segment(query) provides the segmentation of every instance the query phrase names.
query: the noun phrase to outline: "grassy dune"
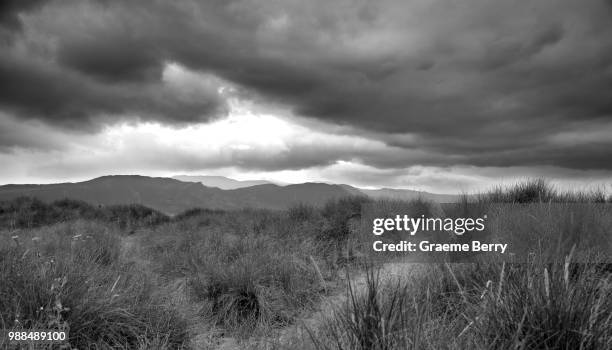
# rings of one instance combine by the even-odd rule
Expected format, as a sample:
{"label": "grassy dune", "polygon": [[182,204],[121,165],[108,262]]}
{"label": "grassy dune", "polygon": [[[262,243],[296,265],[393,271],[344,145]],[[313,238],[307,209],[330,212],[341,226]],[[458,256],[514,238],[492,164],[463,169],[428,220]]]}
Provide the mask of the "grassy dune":
{"label": "grassy dune", "polygon": [[11,236],[3,234],[0,249],[0,314],[0,321],[4,328],[69,328],[71,346],[82,348],[95,347],[102,348],[121,347],[126,348],[147,349],[156,347],[175,348],[187,341],[186,324],[176,312],[163,306],[153,294],[152,283],[145,272],[120,260],[120,241],[117,234],[104,225],[96,222],[76,221],[57,224],[33,230],[20,230]]}
{"label": "grassy dune", "polygon": [[[401,279],[379,277],[377,271],[385,266],[361,265],[360,256],[347,255],[347,244],[353,240],[352,220],[359,216],[361,204],[370,200],[356,197],[332,201],[322,208],[299,205],[284,211],[243,210],[237,211],[191,210],[172,218],[140,206],[93,207],[85,203],[67,200],[49,203],[24,198],[0,204],[0,324],[5,328],[70,328],[70,345],[78,348],[163,349],[214,348],[235,338],[235,347],[266,347],[316,349],[487,349],[491,348],[542,349],[612,349],[612,281],[608,264],[578,264],[574,253],[563,251],[564,260],[552,263],[535,259],[526,265],[487,261],[481,263],[420,265],[419,272]],[[602,203],[610,200],[600,193],[559,193],[539,179],[475,198],[480,203]],[[299,325],[303,317],[316,309],[321,302],[336,294],[348,296],[320,321],[309,325],[299,340],[274,339],[281,329]],[[590,229],[576,225],[576,220],[552,220],[547,233],[563,228],[565,238]],[[346,286],[344,267],[348,264],[352,273],[362,276],[366,286]]]}
{"label": "grassy dune", "polygon": [[[2,225],[0,249],[0,322],[4,328],[70,328],[70,345],[80,348],[149,348],[173,349],[194,347],[193,338],[204,335],[215,338],[260,336],[292,323],[299,314],[313,306],[336,286],[337,252],[347,232],[345,223],[348,218],[345,204],[349,199],[331,203],[321,210],[299,205],[284,212],[246,210],[230,212],[210,210],[191,210],[173,218],[139,206],[94,207],[82,202],[65,200],[47,204],[34,199],[21,198],[0,204],[0,221]],[[218,342],[210,338],[206,346],[214,347]]]}
{"label": "grassy dune", "polygon": [[[309,328],[309,342],[304,342],[303,349],[612,349],[612,266],[608,257],[589,255],[588,248],[577,262],[575,248],[581,243],[609,244],[612,215],[610,208],[600,206],[610,200],[601,192],[583,193],[560,193],[542,180],[535,180],[507,189],[497,189],[471,200],[471,205],[486,206],[502,203],[513,204],[544,203],[538,211],[531,211],[528,218],[520,211],[506,211],[496,223],[496,229],[505,233],[517,228],[532,235],[534,241],[552,239],[554,251],[560,255],[557,260],[545,259],[536,253],[530,261],[519,263],[507,263],[490,259],[482,259],[477,263],[441,264],[422,264],[417,272],[402,278],[380,278],[385,268],[370,266],[366,269],[366,286],[359,294],[349,287],[349,298],[318,326]],[[556,245],[559,240],[564,243],[563,249]],[[577,208],[567,203],[581,203]]]}

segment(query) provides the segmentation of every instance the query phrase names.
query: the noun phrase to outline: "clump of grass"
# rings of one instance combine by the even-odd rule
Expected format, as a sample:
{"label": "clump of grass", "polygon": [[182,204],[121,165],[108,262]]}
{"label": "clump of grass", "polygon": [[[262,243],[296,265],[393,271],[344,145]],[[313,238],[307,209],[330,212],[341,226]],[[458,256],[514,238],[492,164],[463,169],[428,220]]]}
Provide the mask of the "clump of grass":
{"label": "clump of grass", "polygon": [[[558,203],[606,203],[612,201],[612,196],[608,196],[601,188],[588,191],[560,191],[554,186],[543,178],[537,178],[523,181],[507,187],[497,187],[483,194],[476,196],[477,201],[493,203],[547,203],[551,202]],[[464,200],[470,201],[466,196]]]}
{"label": "clump of grass", "polygon": [[[317,299],[321,287],[312,266],[291,252],[283,252],[278,244],[269,240],[252,238],[244,244],[239,244],[234,250],[228,249],[226,258],[208,258],[209,262],[199,266],[190,279],[190,284],[193,292],[199,299],[209,301],[211,317],[215,323],[231,331],[243,334],[248,334],[256,330],[265,330],[290,324],[293,319],[303,308],[313,304]],[[224,244],[225,248],[229,246],[228,242]]]}
{"label": "clump of grass", "polygon": [[[408,286],[400,280],[383,285],[380,279],[379,271],[368,264],[365,273],[365,287],[363,291],[354,289],[353,283],[348,284],[346,305],[336,308],[332,318],[325,321],[318,332],[309,331],[310,338],[317,349],[418,349],[420,345],[419,339],[412,337],[405,312],[410,301],[408,297]],[[418,309],[419,315],[422,315],[422,310]]]}
{"label": "clump of grass", "polygon": [[[69,341],[71,346],[77,348],[148,348],[154,345],[164,348],[180,348],[187,342],[187,324],[178,314],[162,305],[152,292],[152,286],[143,272],[134,266],[124,265],[119,259],[118,236],[110,232],[101,224],[80,222],[71,224],[62,224],[32,231],[20,231],[12,244],[0,244],[0,302],[0,318],[4,327],[58,329],[69,328]],[[81,232],[75,235],[75,228]]]}
{"label": "clump of grass", "polygon": [[580,265],[570,274],[569,263],[562,266],[557,264],[546,267],[534,265],[507,267],[506,277],[501,271],[497,281],[498,291],[487,290],[481,303],[475,305],[472,336],[478,341],[493,347],[502,347],[513,346],[527,348],[562,349],[603,349],[612,347],[612,287],[610,276],[602,275],[595,265]]}
{"label": "clump of grass", "polygon": [[423,273],[399,283],[395,281],[380,282],[372,270],[368,270],[365,290],[360,295],[349,288],[349,297],[344,308],[339,308],[320,328],[311,331],[311,341],[316,349],[493,349],[609,349],[612,345],[612,275],[602,270],[598,264],[573,264],[569,256],[564,264],[546,264],[534,262],[527,264],[486,263],[431,266]]}
{"label": "clump of grass", "polygon": [[[224,212],[204,212],[191,216],[184,221],[163,226],[147,235],[147,249],[158,273],[167,278],[186,278],[192,298],[209,306],[202,309],[201,316],[235,335],[243,337],[258,333],[264,333],[291,323],[300,312],[314,304],[325,289],[311,261],[311,256],[319,260],[320,246],[312,237],[309,226],[298,222],[281,212],[266,212],[245,210],[229,214]],[[205,226],[200,226],[204,218],[209,223]]]}
{"label": "clump of grass", "polygon": [[557,191],[548,183],[543,178],[538,178],[517,183],[513,186],[505,188],[502,187],[498,187],[481,196],[480,199],[485,201],[499,203],[531,203],[548,202],[558,197]]}
{"label": "clump of grass", "polygon": [[[289,324],[302,306],[312,301],[314,293],[306,283],[316,282],[306,268],[298,274],[295,266],[287,266],[287,261],[281,260],[276,262],[284,265],[273,265],[273,259],[269,260],[248,255],[243,259],[238,260],[231,264],[211,269],[190,280],[190,284],[194,293],[202,299],[209,301],[210,306],[208,315],[214,323],[238,334],[247,335],[256,330],[264,330]],[[298,281],[298,276],[304,279]]]}

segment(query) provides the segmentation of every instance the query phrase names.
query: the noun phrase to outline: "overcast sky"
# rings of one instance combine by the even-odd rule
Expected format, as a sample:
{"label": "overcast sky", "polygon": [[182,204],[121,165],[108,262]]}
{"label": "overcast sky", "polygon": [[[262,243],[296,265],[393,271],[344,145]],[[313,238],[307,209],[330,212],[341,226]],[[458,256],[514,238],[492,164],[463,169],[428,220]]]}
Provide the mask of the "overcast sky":
{"label": "overcast sky", "polygon": [[398,187],[443,192],[463,192],[531,176],[547,176],[566,186],[612,183],[612,0],[418,0],[374,1],[358,0],[208,1],[96,0],[11,0],[0,2],[0,183],[77,181],[108,174],[138,174],[160,176],[179,174],[220,174],[242,179],[261,178],[287,182],[330,181],[365,187]]}

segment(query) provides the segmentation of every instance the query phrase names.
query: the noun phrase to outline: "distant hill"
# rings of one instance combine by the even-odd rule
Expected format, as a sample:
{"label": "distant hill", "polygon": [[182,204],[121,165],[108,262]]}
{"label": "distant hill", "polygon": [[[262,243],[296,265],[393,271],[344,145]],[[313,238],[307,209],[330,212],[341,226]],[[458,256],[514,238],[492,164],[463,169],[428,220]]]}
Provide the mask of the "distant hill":
{"label": "distant hill", "polygon": [[373,190],[360,189],[361,192],[375,199],[385,198],[401,200],[412,200],[420,198],[441,203],[452,203],[456,202],[460,199],[460,195],[442,194],[438,194],[426,192],[410,190],[385,188],[381,189]]}
{"label": "distant hill", "polygon": [[[350,186],[320,183],[306,183],[281,186],[267,183],[233,189],[223,189],[205,186],[199,182],[188,182],[170,178],[149,177],[136,175],[117,175],[115,176],[105,176],[82,182],[39,185],[10,185],[0,186],[0,200],[7,200],[22,196],[35,197],[47,202],[65,198],[77,199],[96,205],[129,204],[140,204],[168,214],[176,214],[191,208],[230,209],[250,208],[283,209],[295,203],[302,203],[319,206],[334,198],[358,195],[365,195],[375,198],[388,198],[406,200],[421,198],[439,202],[457,202],[459,195],[446,195],[407,190],[390,189],[370,190],[358,189]],[[228,179],[230,183],[237,180]]]}
{"label": "distant hill", "polygon": [[22,196],[31,196],[46,201],[68,198],[86,201],[92,204],[103,205],[137,203],[170,214],[176,214],[191,208],[236,209],[249,207],[254,208],[282,209],[299,202],[319,206],[331,199],[351,195],[343,186],[318,183],[309,183],[281,186],[270,184],[259,185],[231,190],[224,190],[212,187],[207,187],[197,182],[185,182],[169,178],[158,178],[134,175],[118,175],[116,176],[105,176],[82,182],[41,185],[10,185],[0,186],[0,200],[6,200]]}
{"label": "distant hill", "polygon": [[174,179],[185,182],[198,182],[208,187],[215,187],[226,190],[229,190],[259,185],[271,184],[271,182],[263,180],[251,180],[241,181],[221,176],[198,176],[180,175],[171,177]]}

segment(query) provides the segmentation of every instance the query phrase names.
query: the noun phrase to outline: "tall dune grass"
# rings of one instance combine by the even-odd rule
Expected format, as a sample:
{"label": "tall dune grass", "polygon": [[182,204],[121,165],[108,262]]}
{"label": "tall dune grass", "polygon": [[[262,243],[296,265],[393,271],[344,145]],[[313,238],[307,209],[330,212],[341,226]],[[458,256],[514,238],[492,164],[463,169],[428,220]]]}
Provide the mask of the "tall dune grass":
{"label": "tall dune grass", "polygon": [[[543,178],[538,178],[522,181],[510,186],[498,186],[484,193],[475,196],[477,201],[492,203],[547,203],[551,202],[560,203],[601,203],[612,202],[612,195],[606,194],[601,188],[584,191],[561,191]],[[467,201],[471,200],[466,197]]]}
{"label": "tall dune grass", "polygon": [[150,260],[155,261],[156,271],[167,278],[184,278],[187,282],[191,296],[206,305],[200,311],[201,317],[241,337],[263,332],[290,324],[300,312],[314,304],[325,290],[324,283],[317,274],[316,268],[326,269],[321,253],[325,250],[313,237],[313,225],[309,224],[313,210],[303,206],[289,212],[245,211],[231,213],[208,211],[202,211],[190,216],[188,220],[161,226],[147,234],[146,245]]}
{"label": "tall dune grass", "polygon": [[534,264],[524,265],[511,265],[495,264],[487,266],[471,264],[424,267],[423,273],[408,280],[379,281],[373,269],[369,270],[366,289],[360,294],[351,291],[347,304],[337,309],[332,316],[310,333],[313,347],[319,349],[606,349],[612,348],[612,278],[595,265],[582,265],[572,268],[571,263],[566,265],[546,266]]}
{"label": "tall dune grass", "polygon": [[[365,289],[360,293],[354,292],[350,286],[348,300],[320,325],[310,329],[310,342],[303,348],[329,349],[612,349],[612,269],[607,257],[591,256],[577,263],[574,249],[563,252],[563,258],[553,262],[536,255],[527,263],[506,263],[489,259],[476,263],[420,265],[420,273],[410,274],[399,280],[379,279],[373,266],[368,268]],[[498,189],[477,199],[481,203],[594,203],[601,203],[605,197],[602,193],[560,193],[540,179],[505,189]],[[594,219],[588,215],[569,218],[562,215],[564,211],[550,212],[559,216],[539,223],[541,232],[553,232],[570,238],[584,235],[589,226],[588,222],[576,222]],[[610,209],[594,211],[607,223],[612,216]],[[524,229],[533,228],[527,222]]]}
{"label": "tall dune grass", "polygon": [[69,329],[69,342],[72,347],[84,349],[93,348],[103,349],[120,348],[148,349],[154,346],[166,349],[181,348],[187,341],[186,324],[175,311],[166,308],[152,294],[152,287],[146,274],[137,268],[119,261],[119,250],[118,237],[105,226],[90,222],[76,221],[29,231],[3,233],[0,248],[0,322],[5,329],[14,328]]}

